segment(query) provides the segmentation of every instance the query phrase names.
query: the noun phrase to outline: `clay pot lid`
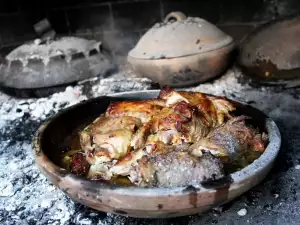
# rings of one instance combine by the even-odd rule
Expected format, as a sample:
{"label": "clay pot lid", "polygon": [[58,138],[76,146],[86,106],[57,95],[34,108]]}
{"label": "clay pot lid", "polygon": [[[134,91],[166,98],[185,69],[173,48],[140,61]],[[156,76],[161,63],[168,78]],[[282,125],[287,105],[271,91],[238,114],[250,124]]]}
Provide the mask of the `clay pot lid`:
{"label": "clay pot lid", "polygon": [[292,87],[299,86],[300,82],[300,78],[299,74],[300,70],[300,44],[299,40],[300,28],[300,16],[290,16],[271,21],[259,27],[250,35],[244,40],[240,48],[240,53],[237,60],[238,64],[243,70],[244,74],[248,77],[252,79],[253,82],[265,85],[282,85],[288,87]]}
{"label": "clay pot lid", "polygon": [[39,39],[34,40],[24,44],[18,47],[11,52],[6,56],[6,60],[11,61],[16,60],[20,60],[25,66],[29,59],[39,59],[43,60],[45,66],[50,59],[51,58],[56,56],[60,56],[66,59],[66,61],[70,61],[72,57],[76,54],[83,54],[87,57],[90,51],[94,49],[99,50],[101,47],[101,43],[94,40],[87,40],[82,38],[72,37],[63,37],[59,38],[55,38],[54,40],[50,40],[43,42]]}
{"label": "clay pot lid", "polygon": [[182,12],[173,12],[168,14],[164,22],[155,24],[139,41],[135,47],[129,52],[129,56],[141,59],[152,59],[171,58],[197,54],[212,51],[226,46],[232,43],[233,39],[209,22],[203,19],[195,17],[186,17]]}

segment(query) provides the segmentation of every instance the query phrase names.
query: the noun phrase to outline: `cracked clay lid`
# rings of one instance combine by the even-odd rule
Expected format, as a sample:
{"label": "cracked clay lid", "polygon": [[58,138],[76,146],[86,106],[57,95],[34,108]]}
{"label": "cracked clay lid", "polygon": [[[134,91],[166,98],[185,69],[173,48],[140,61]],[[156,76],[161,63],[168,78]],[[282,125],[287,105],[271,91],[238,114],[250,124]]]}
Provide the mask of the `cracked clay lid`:
{"label": "cracked clay lid", "polygon": [[232,43],[233,39],[218,28],[216,26],[205,20],[197,17],[186,17],[182,12],[173,12],[168,14],[163,22],[155,24],[151,29],[147,31],[134,48],[129,52],[129,56],[141,59],[153,59],[172,58],[204,53],[222,48]]}

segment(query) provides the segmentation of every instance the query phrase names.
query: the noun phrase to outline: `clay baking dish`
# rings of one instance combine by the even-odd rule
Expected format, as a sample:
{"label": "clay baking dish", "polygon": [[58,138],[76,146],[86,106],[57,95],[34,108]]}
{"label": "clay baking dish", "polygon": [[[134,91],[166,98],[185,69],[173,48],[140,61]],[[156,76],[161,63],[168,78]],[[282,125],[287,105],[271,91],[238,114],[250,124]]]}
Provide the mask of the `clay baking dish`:
{"label": "clay baking dish", "polygon": [[85,179],[77,176],[69,172],[60,166],[60,161],[61,153],[70,143],[72,135],[94,120],[100,114],[104,112],[111,101],[130,100],[137,100],[155,98],[159,92],[157,89],[152,91],[146,91],[122,93],[113,96],[105,97],[100,97],[86,101],[71,107],[59,113],[41,126],[34,137],[33,144],[33,150],[37,166],[46,177],[55,185],[75,201],[81,203],[97,210],[112,213],[135,217],[150,218],[164,218],[188,215],[203,212],[213,207],[229,201],[239,196],[261,182],[270,170],[280,149],[281,140],[280,133],[274,121],[255,108],[240,103],[236,103],[237,110],[242,113],[251,116],[253,124],[265,130],[269,136],[269,143],[264,153],[256,160],[251,164],[243,169],[230,175],[230,182],[226,181],[216,184],[210,186],[162,188],[142,188],[133,186],[129,187],[104,183]]}

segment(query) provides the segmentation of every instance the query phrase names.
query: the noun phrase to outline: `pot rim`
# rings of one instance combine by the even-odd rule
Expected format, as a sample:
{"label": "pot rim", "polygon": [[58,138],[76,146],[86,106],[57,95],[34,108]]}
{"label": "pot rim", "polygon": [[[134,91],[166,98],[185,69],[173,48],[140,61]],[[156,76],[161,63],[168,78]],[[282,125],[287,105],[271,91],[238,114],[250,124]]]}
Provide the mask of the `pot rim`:
{"label": "pot rim", "polygon": [[131,55],[130,54],[131,50],[128,54],[128,57],[135,59],[142,60],[147,60],[151,61],[158,60],[165,60],[178,59],[186,57],[199,55],[203,55],[204,58],[206,54],[210,54],[214,53],[216,54],[221,51],[224,51],[229,52],[235,48],[236,46],[237,45],[233,41],[220,48],[214,49],[209,50],[204,52],[199,53],[187,54],[180,56],[175,57],[171,57],[153,58],[145,58],[135,57]]}

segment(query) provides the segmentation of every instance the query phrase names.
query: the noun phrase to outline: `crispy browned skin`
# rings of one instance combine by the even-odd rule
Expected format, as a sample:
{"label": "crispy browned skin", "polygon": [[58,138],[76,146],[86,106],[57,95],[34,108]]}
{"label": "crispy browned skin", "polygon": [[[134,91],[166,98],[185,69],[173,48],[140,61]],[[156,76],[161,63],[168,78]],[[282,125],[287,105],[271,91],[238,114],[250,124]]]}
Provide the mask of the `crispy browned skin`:
{"label": "crispy browned skin", "polygon": [[226,118],[230,117],[229,112],[235,110],[235,108],[229,101],[222,97],[214,97],[206,95],[202,93],[194,92],[182,92],[173,90],[169,88],[165,88],[159,94],[158,98],[166,101],[166,105],[169,106],[176,105],[176,103],[183,102],[189,103],[187,104],[197,110],[198,115],[200,116],[204,124],[208,126],[214,126],[217,124],[222,124]]}
{"label": "crispy browned skin", "polygon": [[[115,175],[128,176],[131,181],[137,185],[160,186],[187,184],[193,180],[199,181],[222,176],[222,169],[218,161],[210,153],[222,158],[230,157],[231,151],[226,144],[234,144],[240,141],[245,141],[249,144],[237,144],[235,151],[248,147],[264,151],[264,144],[259,136],[238,119],[232,119],[230,112],[236,109],[229,101],[221,97],[214,97],[199,93],[177,91],[165,87],[160,93],[157,99],[141,101],[131,101],[117,102],[110,104],[105,113],[98,118],[80,133],[81,146],[85,151],[87,160],[91,166],[88,174],[88,178],[108,180]],[[194,173],[187,171],[177,177],[175,173],[184,169],[191,170],[196,167],[198,171]],[[150,182],[152,174],[158,174],[161,176]],[[164,176],[165,171],[172,176],[168,177]],[[172,170],[175,164],[177,168]],[[242,130],[244,135],[240,134]],[[187,177],[183,178],[185,173]]]}
{"label": "crispy browned skin", "polygon": [[135,131],[142,126],[142,122],[137,118],[129,116],[115,117],[113,118],[101,116],[90,125],[80,133],[80,140],[82,148],[86,151],[95,150],[98,152],[107,152],[111,158],[118,158],[127,154],[130,148],[130,144]]}
{"label": "crispy browned skin", "polygon": [[141,127],[143,125],[142,124],[141,120],[135,117],[128,116],[124,116],[120,117],[110,118],[102,116],[99,117],[99,118],[94,121],[92,126],[89,127],[89,128],[91,132],[100,133],[107,133],[108,131],[122,129],[126,129],[132,131],[133,131],[137,128]]}
{"label": "crispy browned skin", "polygon": [[158,98],[165,101],[166,106],[168,106],[168,109],[172,109],[173,113],[163,118],[159,118],[160,124],[171,127],[172,125],[178,131],[189,136],[189,138],[192,142],[196,142],[207,135],[210,130],[215,127],[223,123],[227,119],[231,118],[230,113],[232,111],[236,108],[227,100],[221,97],[214,97],[208,96],[202,93],[188,92],[179,92],[169,88],[164,88],[160,93]]}
{"label": "crispy browned skin", "polygon": [[132,116],[133,117],[139,118],[143,123],[148,122],[150,121],[153,115],[159,113],[162,107],[160,104],[164,104],[158,101],[150,100],[146,100],[144,101],[129,101],[117,102],[110,104],[105,114],[108,118],[109,117]]}

